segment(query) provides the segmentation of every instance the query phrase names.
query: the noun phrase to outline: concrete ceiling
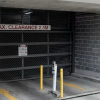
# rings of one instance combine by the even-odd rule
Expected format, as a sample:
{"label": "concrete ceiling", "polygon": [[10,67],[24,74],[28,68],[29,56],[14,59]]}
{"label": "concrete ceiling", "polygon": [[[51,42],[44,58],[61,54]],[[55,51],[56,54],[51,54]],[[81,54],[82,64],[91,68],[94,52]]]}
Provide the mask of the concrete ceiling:
{"label": "concrete ceiling", "polygon": [[99,13],[100,11],[100,1],[98,0],[0,0],[0,7],[7,7],[22,8],[37,9],[41,9],[52,10],[56,10],[71,11],[86,12],[95,12]]}

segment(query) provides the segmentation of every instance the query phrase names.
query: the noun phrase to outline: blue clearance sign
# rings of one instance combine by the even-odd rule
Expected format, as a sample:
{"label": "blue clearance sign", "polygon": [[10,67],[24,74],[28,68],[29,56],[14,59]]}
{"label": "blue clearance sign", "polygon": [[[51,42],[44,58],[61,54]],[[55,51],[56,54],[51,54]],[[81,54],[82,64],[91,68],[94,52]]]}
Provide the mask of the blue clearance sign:
{"label": "blue clearance sign", "polygon": [[20,25],[6,24],[0,24],[0,30],[51,30],[51,25]]}

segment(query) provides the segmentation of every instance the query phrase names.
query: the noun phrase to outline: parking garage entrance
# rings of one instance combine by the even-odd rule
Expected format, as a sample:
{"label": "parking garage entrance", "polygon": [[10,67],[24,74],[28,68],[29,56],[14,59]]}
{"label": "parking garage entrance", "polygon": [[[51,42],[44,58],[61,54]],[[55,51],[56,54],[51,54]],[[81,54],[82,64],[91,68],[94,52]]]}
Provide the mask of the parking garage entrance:
{"label": "parking garage entrance", "polygon": [[[73,26],[73,14],[72,12],[58,11],[36,10],[26,9],[4,8],[0,8],[0,23],[5,25],[9,24],[18,25],[49,25],[51,26],[51,30],[4,30],[0,30],[0,81],[12,81],[17,80],[28,79],[39,78],[40,74],[40,65],[43,65],[43,71],[44,77],[48,77],[52,76],[52,61],[56,61],[56,62],[58,66],[58,77],[61,66],[64,70],[64,75],[67,75],[71,73],[73,68],[73,46],[74,48],[73,41],[73,35],[74,31]],[[26,55],[20,55],[19,52],[19,48],[22,46],[27,49],[26,51]]]}

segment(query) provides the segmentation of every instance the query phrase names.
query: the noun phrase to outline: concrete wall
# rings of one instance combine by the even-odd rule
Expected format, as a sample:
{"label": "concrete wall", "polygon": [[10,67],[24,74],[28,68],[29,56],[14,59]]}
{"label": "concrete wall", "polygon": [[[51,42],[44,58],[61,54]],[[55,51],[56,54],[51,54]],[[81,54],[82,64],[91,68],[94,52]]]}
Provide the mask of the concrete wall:
{"label": "concrete wall", "polygon": [[80,69],[84,71],[87,70],[85,71],[90,71],[98,73],[100,73],[100,15],[94,14],[82,14],[84,15],[80,14],[82,15],[77,15],[76,18],[76,27],[75,42],[75,63],[76,69],[80,70],[78,69]]}

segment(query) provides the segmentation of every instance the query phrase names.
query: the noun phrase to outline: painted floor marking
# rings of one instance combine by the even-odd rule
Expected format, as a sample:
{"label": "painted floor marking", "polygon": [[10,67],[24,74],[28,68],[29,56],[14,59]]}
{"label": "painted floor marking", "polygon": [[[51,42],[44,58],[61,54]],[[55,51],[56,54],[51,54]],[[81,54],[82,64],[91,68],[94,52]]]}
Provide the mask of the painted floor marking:
{"label": "painted floor marking", "polygon": [[17,100],[17,99],[13,97],[13,96],[8,93],[10,92],[0,88],[0,94],[2,94],[8,98],[8,99],[13,100]]}
{"label": "painted floor marking", "polygon": [[[63,86],[64,85],[75,88],[82,90],[87,90],[85,89],[84,89],[78,86],[71,83],[69,83],[63,82]],[[60,80],[58,80],[56,81],[60,83]],[[53,80],[51,77],[50,80]]]}

